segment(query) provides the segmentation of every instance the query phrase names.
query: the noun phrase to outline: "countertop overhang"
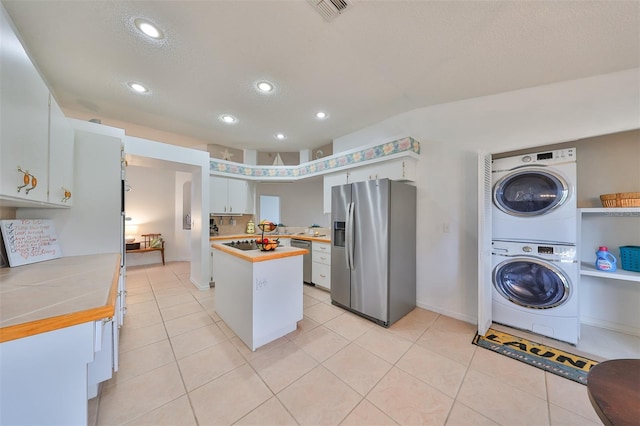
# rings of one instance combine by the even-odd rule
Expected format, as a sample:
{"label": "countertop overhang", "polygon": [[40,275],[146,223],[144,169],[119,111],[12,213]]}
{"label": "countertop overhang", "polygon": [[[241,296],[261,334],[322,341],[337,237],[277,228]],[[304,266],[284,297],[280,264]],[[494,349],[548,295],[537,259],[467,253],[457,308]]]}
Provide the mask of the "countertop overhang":
{"label": "countertop overhang", "polygon": [[79,256],[72,256],[11,268],[0,268],[0,343],[114,316],[120,273],[120,253]]}
{"label": "countertop overhang", "polygon": [[210,246],[215,249],[253,263],[266,261],[289,257],[296,256],[301,256],[310,252],[305,249],[290,247],[279,247],[274,250],[268,251],[262,251],[258,249],[254,250],[244,251],[215,242]]}

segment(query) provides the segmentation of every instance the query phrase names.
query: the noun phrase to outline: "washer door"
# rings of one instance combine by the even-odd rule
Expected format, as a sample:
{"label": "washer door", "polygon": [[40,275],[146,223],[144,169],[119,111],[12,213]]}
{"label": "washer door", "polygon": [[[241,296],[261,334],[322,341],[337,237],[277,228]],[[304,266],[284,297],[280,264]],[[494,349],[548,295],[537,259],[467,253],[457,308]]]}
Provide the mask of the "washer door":
{"label": "washer door", "polygon": [[568,299],[570,292],[569,281],[563,272],[550,263],[526,257],[511,258],[501,263],[494,268],[493,275],[493,283],[496,290],[505,298],[517,305],[534,309],[548,309],[562,305]]}
{"label": "washer door", "polygon": [[565,202],[569,194],[569,187],[564,178],[547,170],[530,168],[520,170],[505,176],[494,185],[494,202],[498,208],[509,215],[520,216],[539,216],[548,213]]}

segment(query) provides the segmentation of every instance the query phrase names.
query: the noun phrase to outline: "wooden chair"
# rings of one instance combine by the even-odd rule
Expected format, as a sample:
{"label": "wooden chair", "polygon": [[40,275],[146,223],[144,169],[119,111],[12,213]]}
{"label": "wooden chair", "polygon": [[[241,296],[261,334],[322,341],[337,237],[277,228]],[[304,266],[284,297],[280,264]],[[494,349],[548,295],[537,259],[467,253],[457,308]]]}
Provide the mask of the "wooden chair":
{"label": "wooden chair", "polygon": [[[164,248],[164,241],[161,237],[161,233],[153,233],[151,234],[142,234],[143,241],[138,249],[127,249],[125,253],[146,253],[156,251],[160,251],[163,265],[165,265]],[[154,246],[151,244],[159,239],[160,243]]]}

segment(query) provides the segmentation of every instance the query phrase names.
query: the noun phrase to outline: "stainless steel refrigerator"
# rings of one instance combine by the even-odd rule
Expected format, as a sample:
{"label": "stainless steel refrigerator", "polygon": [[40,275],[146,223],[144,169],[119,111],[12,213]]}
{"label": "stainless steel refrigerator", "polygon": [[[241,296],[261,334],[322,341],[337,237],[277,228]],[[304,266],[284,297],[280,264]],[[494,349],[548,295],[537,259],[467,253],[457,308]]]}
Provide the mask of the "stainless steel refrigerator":
{"label": "stainless steel refrigerator", "polygon": [[415,308],[416,300],[416,188],[408,184],[386,179],[380,179],[332,187],[332,201],[331,298],[333,304],[342,307],[387,327]]}

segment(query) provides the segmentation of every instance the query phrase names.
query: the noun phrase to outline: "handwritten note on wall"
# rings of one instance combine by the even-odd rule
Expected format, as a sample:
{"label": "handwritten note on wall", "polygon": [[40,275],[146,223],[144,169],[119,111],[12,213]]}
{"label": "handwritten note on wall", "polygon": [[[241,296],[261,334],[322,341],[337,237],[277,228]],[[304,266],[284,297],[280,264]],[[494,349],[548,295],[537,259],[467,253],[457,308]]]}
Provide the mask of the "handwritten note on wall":
{"label": "handwritten note on wall", "polygon": [[0,228],[6,249],[10,267],[18,266],[43,261],[62,257],[62,255],[52,220],[40,219],[26,219],[22,220],[4,220],[0,221]]}

